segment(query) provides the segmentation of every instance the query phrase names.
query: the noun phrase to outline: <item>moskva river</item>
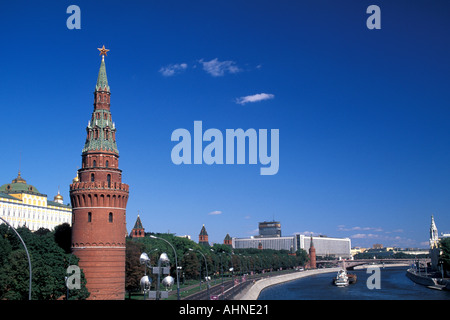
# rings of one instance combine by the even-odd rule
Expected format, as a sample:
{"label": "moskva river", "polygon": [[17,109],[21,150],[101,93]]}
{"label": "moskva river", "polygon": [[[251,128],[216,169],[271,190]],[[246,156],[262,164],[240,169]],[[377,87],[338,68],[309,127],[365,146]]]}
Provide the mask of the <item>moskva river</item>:
{"label": "moskva river", "polygon": [[[264,289],[257,300],[450,300],[450,291],[443,291],[431,289],[413,282],[405,275],[407,267],[388,267],[379,269],[379,289],[375,288],[369,289],[369,287],[374,287],[375,281],[373,278],[375,273],[367,273],[366,269],[352,271],[348,271],[357,275],[357,282],[346,287],[337,287],[331,283],[336,274],[332,273],[320,274],[277,285]],[[367,281],[369,277],[369,286],[368,288]]]}

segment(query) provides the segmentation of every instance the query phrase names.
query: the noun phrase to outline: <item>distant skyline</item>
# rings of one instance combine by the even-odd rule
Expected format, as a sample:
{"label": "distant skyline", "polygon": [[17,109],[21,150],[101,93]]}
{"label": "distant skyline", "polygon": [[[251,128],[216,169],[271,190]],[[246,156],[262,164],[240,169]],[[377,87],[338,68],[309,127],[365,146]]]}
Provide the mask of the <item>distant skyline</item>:
{"label": "distant skyline", "polygon": [[[81,153],[86,137],[86,127],[93,111],[93,94],[101,60],[97,49],[104,45],[109,51],[105,60],[111,95],[111,113],[116,126],[122,181],[131,186],[127,210],[127,228],[130,232],[139,213],[146,232],[167,232],[190,236],[195,242],[204,223],[211,242],[222,243],[227,233],[234,238],[258,235],[258,222],[280,220],[283,237],[297,233],[351,238],[352,246],[370,247],[377,242],[387,246],[427,248],[432,214],[439,232],[450,232],[450,39],[450,3],[446,1],[355,1],[274,1],[270,0],[218,1],[97,1],[77,0],[40,3],[4,2],[0,4],[0,25],[2,32],[0,47],[1,164],[0,185],[8,183],[17,176],[19,165],[24,179],[52,199],[60,189],[65,203],[69,203],[69,186],[81,165]],[[261,164],[205,164],[175,165],[170,154],[177,142],[171,141],[172,132],[180,127],[194,133],[194,121],[202,121],[203,131],[214,128],[225,134],[226,129],[279,129],[279,171],[273,175],[260,175]],[[381,29],[369,30],[366,25],[368,6],[374,4],[381,8]],[[81,8],[81,29],[68,30],[66,23],[70,4]],[[203,141],[203,149],[210,143]]]}

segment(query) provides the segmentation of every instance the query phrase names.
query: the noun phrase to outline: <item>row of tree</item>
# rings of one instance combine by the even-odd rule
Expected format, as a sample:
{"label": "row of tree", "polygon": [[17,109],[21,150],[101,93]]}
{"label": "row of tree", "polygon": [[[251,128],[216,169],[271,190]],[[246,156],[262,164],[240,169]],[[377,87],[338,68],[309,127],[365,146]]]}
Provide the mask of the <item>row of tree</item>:
{"label": "row of tree", "polygon": [[[267,272],[275,270],[291,268],[302,266],[309,260],[306,251],[300,249],[296,254],[292,255],[286,250],[232,249],[229,245],[215,244],[211,247],[201,245],[186,238],[177,237],[171,234],[153,234],[158,238],[150,238],[147,233],[145,238],[128,239],[127,244],[126,275],[126,289],[130,292],[139,290],[139,282],[144,273],[144,266],[140,265],[139,257],[144,251],[150,258],[152,266],[157,266],[160,255],[166,252],[171,262],[171,275],[176,279],[176,265],[178,263],[180,282],[192,279],[203,279],[207,275],[211,277],[226,277],[233,275]],[[175,248],[177,260],[175,260]],[[168,243],[172,244],[173,248]]]}

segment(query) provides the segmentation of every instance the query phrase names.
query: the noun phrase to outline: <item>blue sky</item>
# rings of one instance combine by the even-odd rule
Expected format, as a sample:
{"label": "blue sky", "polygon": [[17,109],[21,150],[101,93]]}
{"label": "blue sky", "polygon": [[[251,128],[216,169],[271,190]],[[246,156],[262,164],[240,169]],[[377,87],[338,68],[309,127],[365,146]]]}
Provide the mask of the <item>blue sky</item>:
{"label": "blue sky", "polygon": [[[227,233],[234,237],[256,236],[258,222],[273,219],[281,222],[283,236],[299,232],[351,238],[353,246],[370,246],[375,243],[405,247],[426,247],[431,214],[434,214],[439,232],[450,232],[450,132],[450,79],[450,4],[446,1],[201,1],[13,1],[0,3],[0,97],[2,141],[0,184],[7,183],[17,176],[20,154],[22,177],[52,198],[60,187],[66,202],[70,201],[68,187],[80,166],[87,125],[93,109],[93,93],[101,60],[97,48],[103,45],[109,49],[106,65],[111,93],[111,112],[117,128],[117,139],[124,182],[130,184],[130,197],[127,208],[127,226],[131,230],[139,211],[146,231],[188,234],[196,241],[204,223],[211,242],[222,242]],[[280,129],[279,172],[272,176],[259,175],[260,165],[174,165],[171,160],[171,133],[182,127],[192,132],[195,120],[203,121],[203,129],[216,128],[225,134],[226,129]],[[69,30],[66,26],[67,6],[77,4],[81,10],[81,30]],[[374,3],[381,8],[381,30],[368,30],[366,8]],[[267,99],[239,104],[240,99],[253,96]]]}

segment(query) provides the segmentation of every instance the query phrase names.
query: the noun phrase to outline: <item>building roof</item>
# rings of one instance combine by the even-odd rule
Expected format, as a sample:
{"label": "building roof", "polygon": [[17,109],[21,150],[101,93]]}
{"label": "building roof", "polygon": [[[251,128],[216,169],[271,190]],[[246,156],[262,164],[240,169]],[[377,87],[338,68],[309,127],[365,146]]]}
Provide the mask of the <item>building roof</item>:
{"label": "building roof", "polygon": [[203,225],[201,230],[200,235],[207,236],[208,235],[206,231],[205,226]]}
{"label": "building roof", "polygon": [[0,198],[4,198],[14,200],[21,200],[17,198],[9,195],[5,193],[1,192],[0,193]]}
{"label": "building roof", "polygon": [[103,57],[102,60],[98,75],[98,77],[96,85],[96,91],[110,91],[110,86],[109,88],[107,77],[105,63]]}
{"label": "building roof", "polygon": [[[87,131],[89,132],[82,153],[87,153],[85,152],[104,150],[113,152],[119,154],[116,141],[113,137],[115,134],[116,129],[109,110],[101,109],[95,109],[92,119],[88,122]],[[102,60],[97,80],[96,91],[105,91],[110,92],[107,80],[105,62],[103,58]]]}
{"label": "building roof", "polygon": [[54,206],[58,207],[67,208],[69,209],[72,208],[71,205],[67,204],[67,205],[56,202],[55,201],[47,200],[47,206]]}
{"label": "building roof", "polygon": [[139,216],[138,214],[137,219],[133,228],[134,229],[144,229],[141,221]]}
{"label": "building roof", "polygon": [[10,183],[0,186],[0,192],[3,193],[9,194],[22,193],[35,194],[44,196],[47,196],[40,193],[37,188],[32,185],[26,183],[26,180],[21,177],[21,172],[19,171],[17,177]]}

